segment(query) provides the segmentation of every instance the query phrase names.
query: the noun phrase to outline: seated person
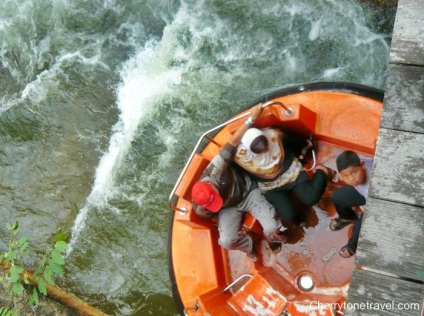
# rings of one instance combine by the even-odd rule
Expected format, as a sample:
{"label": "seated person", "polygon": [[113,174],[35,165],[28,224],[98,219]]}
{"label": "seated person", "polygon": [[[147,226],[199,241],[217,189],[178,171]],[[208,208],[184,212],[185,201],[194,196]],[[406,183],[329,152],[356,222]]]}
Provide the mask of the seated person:
{"label": "seated person", "polygon": [[[290,221],[295,223],[299,222],[299,212],[297,212],[290,195],[292,191],[298,197],[301,202],[307,206],[311,206],[317,203],[323,194],[326,188],[328,179],[333,179],[337,174],[335,171],[322,165],[316,166],[313,178],[309,179],[307,174],[298,158],[300,154],[304,156],[307,149],[313,147],[313,143],[308,139],[309,143],[306,142],[294,141],[281,131],[273,128],[250,128],[244,135],[237,149],[237,153],[234,161],[241,167],[248,172],[252,179],[257,181],[261,192],[265,195],[266,199],[273,205],[280,216],[283,220]],[[303,152],[298,149],[303,147]]]}
{"label": "seated person", "polygon": [[337,212],[338,217],[330,222],[330,230],[335,231],[339,230],[350,224],[354,224],[353,232],[346,245],[341,249],[340,254],[343,258],[348,258],[355,254],[357,246],[362,220],[363,207],[366,203],[370,182],[370,177],[372,170],[372,158],[365,158],[362,162],[356,153],[352,151],[343,151],[336,159],[337,168],[341,179],[346,185],[335,190],[332,196],[332,200]]}
{"label": "seated person", "polygon": [[[271,248],[276,254],[281,248],[281,243],[286,239],[278,234],[281,223],[276,217],[275,209],[264,197],[260,192],[256,183],[249,178],[245,173],[239,171],[232,163],[238,145],[243,135],[249,127],[245,123],[234,133],[229,141],[209,163],[202,174],[199,181],[195,183],[192,189],[192,198],[194,211],[199,217],[210,218],[219,212],[218,226],[219,230],[219,243],[223,248],[239,250],[245,252],[251,261],[256,261],[258,257],[257,247],[253,233],[245,234],[240,233],[241,224],[245,213],[249,212],[257,219],[262,226],[264,234],[270,243]],[[261,103],[251,109],[251,116],[246,122],[257,118],[261,111]]]}

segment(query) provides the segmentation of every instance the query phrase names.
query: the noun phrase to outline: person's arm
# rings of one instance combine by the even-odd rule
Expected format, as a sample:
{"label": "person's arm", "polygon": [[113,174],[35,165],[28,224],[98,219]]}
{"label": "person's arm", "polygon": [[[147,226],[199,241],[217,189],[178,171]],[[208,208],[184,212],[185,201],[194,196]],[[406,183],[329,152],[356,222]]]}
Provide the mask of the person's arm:
{"label": "person's arm", "polygon": [[[241,141],[241,139],[244,134],[250,126],[248,124],[244,123],[236,130],[230,139],[224,147],[220,151],[209,163],[206,167],[201,177],[201,181],[208,177],[216,180],[219,184],[219,180],[227,168],[228,164],[230,164],[234,157],[236,148]],[[193,208],[195,212],[199,217],[204,218],[211,218],[216,214],[209,211],[205,208],[201,206],[193,204]],[[249,117],[246,122],[250,117],[252,122],[258,118],[261,112],[262,108],[262,104],[258,104],[251,108]]]}
{"label": "person's arm", "polygon": [[239,145],[244,134],[251,126],[249,126],[249,120],[253,123],[259,116],[262,110],[262,103],[261,103],[254,106],[250,109],[250,114],[248,119],[246,119],[245,123],[240,126],[234,133],[228,143],[229,144],[235,147]]}
{"label": "person's arm", "polygon": [[194,203],[193,202],[193,207],[194,211],[198,217],[205,219],[210,219],[214,217],[217,213],[212,212],[208,210],[204,207],[197,205]]}

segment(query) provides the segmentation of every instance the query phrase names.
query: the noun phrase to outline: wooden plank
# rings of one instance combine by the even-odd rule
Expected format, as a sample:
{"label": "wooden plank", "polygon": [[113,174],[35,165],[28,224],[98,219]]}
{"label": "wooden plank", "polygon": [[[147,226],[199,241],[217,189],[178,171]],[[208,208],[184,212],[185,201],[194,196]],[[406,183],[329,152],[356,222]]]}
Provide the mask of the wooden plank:
{"label": "wooden plank", "polygon": [[424,282],[424,258],[423,254],[424,246],[424,208],[401,204],[372,198],[368,198],[356,256],[356,263],[363,266],[420,282]]}
{"label": "wooden plank", "polygon": [[369,271],[358,270],[354,270],[352,281],[349,288],[347,301],[345,315],[397,315],[418,316],[422,315],[424,292],[424,285],[390,277]]}
{"label": "wooden plank", "polygon": [[381,199],[404,203],[424,207],[424,134],[419,134],[392,130],[381,128],[377,143],[377,147],[374,164],[373,176],[369,196]]}
{"label": "wooden plank", "polygon": [[[356,309],[347,308],[345,315],[423,315],[424,285],[424,157],[424,67],[424,33],[424,0],[399,0],[390,53],[389,75],[387,81],[381,127],[377,144],[372,182],[355,260],[362,267],[368,271],[354,270],[348,294],[348,304],[359,304]],[[362,305],[369,309],[359,309]]]}
{"label": "wooden plank", "polygon": [[424,0],[399,0],[398,7],[394,27],[391,46],[390,57],[390,63],[400,63],[416,65],[424,65]]}
{"label": "wooden plank", "polygon": [[391,64],[389,67],[389,75],[386,84],[386,90],[384,100],[384,109],[382,115],[381,127],[419,133],[424,133],[424,67],[396,65]]}

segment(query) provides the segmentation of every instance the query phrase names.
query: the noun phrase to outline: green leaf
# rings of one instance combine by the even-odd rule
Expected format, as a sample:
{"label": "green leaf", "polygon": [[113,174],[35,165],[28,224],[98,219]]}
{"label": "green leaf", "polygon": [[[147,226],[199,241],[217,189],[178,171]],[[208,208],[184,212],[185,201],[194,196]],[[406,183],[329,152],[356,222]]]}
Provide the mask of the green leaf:
{"label": "green leaf", "polygon": [[37,286],[40,293],[41,293],[46,296],[47,294],[46,282],[41,277],[38,282],[38,286]]}
{"label": "green leaf", "polygon": [[20,251],[22,257],[23,256],[25,255],[27,251],[26,250],[29,245],[28,241],[28,237],[25,236],[18,240],[17,245],[18,249],[16,250]]}
{"label": "green leaf", "polygon": [[55,242],[62,241],[64,241],[68,239],[68,234],[64,232],[59,232],[55,237]]}
{"label": "green leaf", "polygon": [[16,234],[18,233],[19,229],[19,224],[18,220],[15,220],[15,221],[12,226],[13,233]]}
{"label": "green leaf", "polygon": [[53,250],[52,253],[52,258],[54,262],[60,265],[63,265],[64,264],[64,260],[62,255],[59,251],[55,250]]}
{"label": "green leaf", "polygon": [[14,273],[10,275],[10,281],[14,283],[15,282],[19,282],[21,278],[19,274]]}
{"label": "green leaf", "polygon": [[63,270],[62,266],[57,264],[52,260],[49,260],[49,262],[47,268],[48,269],[55,274],[59,276],[63,276],[64,273]]}
{"label": "green leaf", "polygon": [[22,267],[18,265],[13,265],[10,269],[11,272],[22,273],[24,271],[23,267]]}
{"label": "green leaf", "polygon": [[17,295],[21,295],[23,293],[24,289],[23,285],[20,283],[14,283],[13,287],[12,288],[13,293],[15,293]]}
{"label": "green leaf", "polygon": [[23,268],[21,266],[15,265],[10,268],[10,281],[12,282],[16,282],[21,280],[21,275],[19,274],[23,272]]}
{"label": "green leaf", "polygon": [[5,258],[6,258],[5,262],[5,266],[8,266],[11,262],[13,263],[16,258],[16,254],[14,252],[10,251],[11,252],[5,253]]}
{"label": "green leaf", "polygon": [[54,246],[56,250],[60,252],[61,253],[65,251],[67,249],[68,245],[65,241],[61,240],[63,241],[60,241],[56,242],[55,246]]}
{"label": "green leaf", "polygon": [[39,298],[37,290],[37,288],[33,287],[33,292],[32,297],[31,301],[32,299],[32,304],[35,305],[39,305]]}
{"label": "green leaf", "polygon": [[0,307],[0,316],[14,316],[13,312],[6,307]]}
{"label": "green leaf", "polygon": [[43,275],[44,279],[47,284],[54,285],[55,283],[52,277],[52,275],[51,271],[47,269],[48,270],[44,271]]}
{"label": "green leaf", "polygon": [[21,246],[28,243],[28,237],[26,236],[24,236],[20,238],[18,242],[18,245]]}

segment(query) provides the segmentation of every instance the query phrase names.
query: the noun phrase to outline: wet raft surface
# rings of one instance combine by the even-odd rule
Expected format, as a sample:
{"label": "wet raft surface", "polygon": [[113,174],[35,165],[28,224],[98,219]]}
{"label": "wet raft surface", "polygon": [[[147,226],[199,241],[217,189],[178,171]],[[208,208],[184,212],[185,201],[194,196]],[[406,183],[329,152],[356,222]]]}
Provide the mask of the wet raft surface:
{"label": "wet raft surface", "polygon": [[[355,262],[356,266],[348,293],[348,304],[356,304],[355,308],[347,309],[344,315],[423,315],[424,287],[424,0],[399,0],[390,55],[389,75],[386,84],[382,120],[374,164],[374,172]],[[377,309],[377,304],[387,304],[384,308]]]}

